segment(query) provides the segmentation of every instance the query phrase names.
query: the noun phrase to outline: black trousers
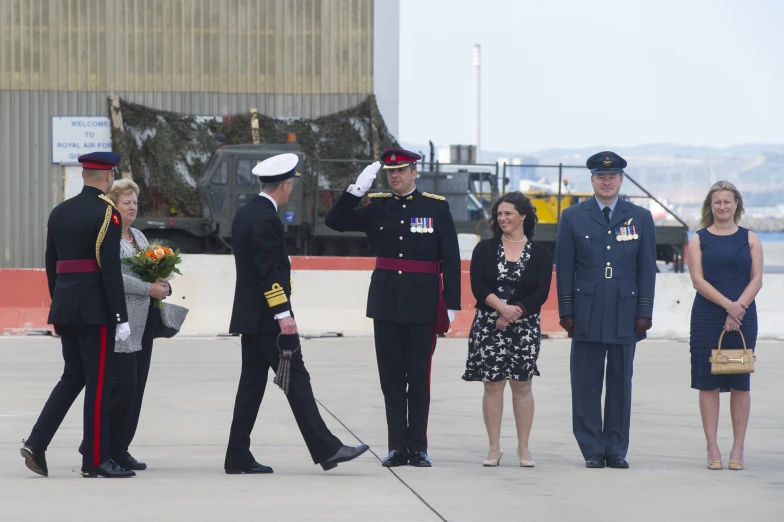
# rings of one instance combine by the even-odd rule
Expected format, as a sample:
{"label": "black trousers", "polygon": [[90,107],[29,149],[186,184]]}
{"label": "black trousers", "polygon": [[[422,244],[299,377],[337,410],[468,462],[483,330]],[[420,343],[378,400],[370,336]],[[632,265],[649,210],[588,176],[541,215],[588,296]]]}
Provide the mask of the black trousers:
{"label": "black trousers", "polygon": [[[572,343],[570,362],[572,397],[573,431],[581,451],[585,459],[596,453],[605,455],[618,454],[625,458],[629,447],[633,366],[636,344],[624,345],[574,341]],[[605,359],[606,361],[606,386],[604,410],[604,421],[602,421],[601,396],[605,377]]]}
{"label": "black trousers", "polygon": [[435,324],[403,324],[374,320],[375,345],[381,389],[384,396],[388,431],[388,449],[400,451],[405,454],[420,451],[427,451],[427,429],[430,400],[430,378],[432,357],[435,347]]}
{"label": "black trousers", "polygon": [[[116,461],[123,460],[129,456],[129,447],[134,437],[138,425],[143,397],[149,372],[152,350],[153,336],[160,320],[160,313],[151,301],[150,308],[141,343],[142,348],[140,352],[126,353],[116,353],[111,381],[110,402],[108,414],[111,442],[110,457]],[[84,440],[79,449],[80,453],[84,454]]]}
{"label": "black trousers", "polygon": [[61,340],[64,363],[64,370],[60,380],[51,393],[26,443],[36,451],[46,451],[56,432],[77,396],[85,389],[83,420],[83,438],[85,450],[82,461],[82,471],[91,471],[100,464],[110,458],[110,436],[108,415],[114,356],[115,325],[57,325]]}
{"label": "black trousers", "polygon": [[[264,394],[270,368],[277,372],[279,361],[276,333],[261,333],[259,334],[243,334],[241,338],[242,352],[242,368],[234,410],[224,467],[228,469],[245,468],[255,461],[250,449],[250,438]],[[314,463],[320,463],[333,456],[342,445],[341,441],[330,432],[323,420],[314,397],[309,374],[305,368],[301,348],[292,355],[290,384],[287,399],[301,433]]]}
{"label": "black trousers", "polygon": [[[132,366],[132,371],[135,375],[127,375],[124,382],[118,384],[124,388],[129,387],[132,380],[134,383],[134,391],[124,414],[124,421],[116,436],[113,430],[112,435],[112,457],[123,459],[129,455],[129,447],[133,440],[138,426],[144,393],[149,375],[155,330],[158,326],[160,321],[160,311],[154,307],[154,302],[151,300],[144,332],[141,343],[142,350],[135,353],[135,362]],[[122,393],[119,389],[117,393]]]}

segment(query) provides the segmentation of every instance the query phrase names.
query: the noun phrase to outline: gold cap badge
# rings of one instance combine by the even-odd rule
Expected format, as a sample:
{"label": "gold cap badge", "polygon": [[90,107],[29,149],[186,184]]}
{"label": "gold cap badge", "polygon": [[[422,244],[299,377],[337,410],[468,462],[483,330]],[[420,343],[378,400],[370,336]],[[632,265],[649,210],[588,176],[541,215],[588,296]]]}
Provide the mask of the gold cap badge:
{"label": "gold cap badge", "polygon": [[608,167],[612,165],[612,161],[610,157],[609,156],[605,156],[603,163],[604,165]]}

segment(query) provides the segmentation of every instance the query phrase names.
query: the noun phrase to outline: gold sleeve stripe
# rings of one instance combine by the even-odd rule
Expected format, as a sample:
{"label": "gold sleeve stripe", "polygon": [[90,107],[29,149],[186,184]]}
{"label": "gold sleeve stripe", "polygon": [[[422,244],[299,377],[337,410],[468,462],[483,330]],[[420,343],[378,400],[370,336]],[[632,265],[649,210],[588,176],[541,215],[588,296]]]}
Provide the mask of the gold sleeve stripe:
{"label": "gold sleeve stripe", "polygon": [[267,300],[269,306],[272,307],[288,302],[288,300],[284,293],[280,295],[276,297],[268,297]]}
{"label": "gold sleeve stripe", "polygon": [[270,307],[272,307],[288,302],[284,289],[278,283],[272,284],[271,290],[264,293]]}
{"label": "gold sleeve stripe", "polygon": [[96,243],[96,260],[100,268],[101,264],[100,249],[105,237],[112,215],[114,206],[107,206],[107,207],[103,223],[99,232],[98,237]]}

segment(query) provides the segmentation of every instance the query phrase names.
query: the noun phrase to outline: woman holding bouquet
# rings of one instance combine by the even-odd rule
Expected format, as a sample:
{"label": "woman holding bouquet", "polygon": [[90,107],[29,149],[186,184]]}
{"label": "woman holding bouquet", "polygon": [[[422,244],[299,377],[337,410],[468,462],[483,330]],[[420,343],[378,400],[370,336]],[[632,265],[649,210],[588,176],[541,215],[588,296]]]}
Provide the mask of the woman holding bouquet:
{"label": "woman holding bouquet", "polygon": [[[115,361],[112,379],[109,417],[112,459],[123,468],[134,470],[144,470],[147,466],[130,455],[128,449],[137,428],[143,396],[149,372],[154,333],[160,320],[160,313],[155,307],[156,300],[162,299],[171,294],[171,287],[164,281],[149,283],[143,281],[130,265],[123,263],[122,267],[125,296],[131,332],[130,337],[124,341],[118,341],[115,346]],[[148,247],[148,240],[141,231],[130,226],[136,218],[138,203],[139,186],[129,178],[115,181],[108,196],[114,203],[122,217],[121,259],[136,256],[139,250]]]}

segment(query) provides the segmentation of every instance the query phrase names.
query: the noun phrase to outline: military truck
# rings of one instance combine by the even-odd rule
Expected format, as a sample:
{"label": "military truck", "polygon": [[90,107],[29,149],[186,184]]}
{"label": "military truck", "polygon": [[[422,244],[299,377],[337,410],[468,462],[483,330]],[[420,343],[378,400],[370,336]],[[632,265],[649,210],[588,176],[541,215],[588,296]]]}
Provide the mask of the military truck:
{"label": "military truck", "polygon": [[[370,161],[356,160],[307,158],[296,141],[283,144],[245,144],[220,146],[210,158],[196,184],[197,195],[202,211],[202,217],[137,217],[135,224],[149,238],[159,238],[187,253],[229,253],[231,249],[231,223],[236,211],[259,193],[259,181],[251,172],[258,162],[277,154],[290,152],[300,156],[299,169],[303,175],[302,180],[295,182],[290,200],[278,210],[285,227],[289,253],[293,255],[369,256],[374,255],[364,233],[339,233],[324,225],[325,215],[342,192]],[[498,165],[446,165],[435,162],[423,162],[418,166],[417,189],[440,194],[448,199],[458,233],[474,234],[486,239],[491,234],[486,220],[492,202],[505,190],[505,174]],[[532,191],[528,193],[537,207],[540,220],[536,230],[536,240],[553,252],[555,245],[557,218],[565,207],[583,202],[591,193],[572,193],[560,194]],[[687,241],[687,226],[683,224],[676,226],[657,226],[657,256],[660,261],[674,264],[674,271],[683,271],[683,248]],[[387,183],[382,170],[372,190],[384,190]]]}

